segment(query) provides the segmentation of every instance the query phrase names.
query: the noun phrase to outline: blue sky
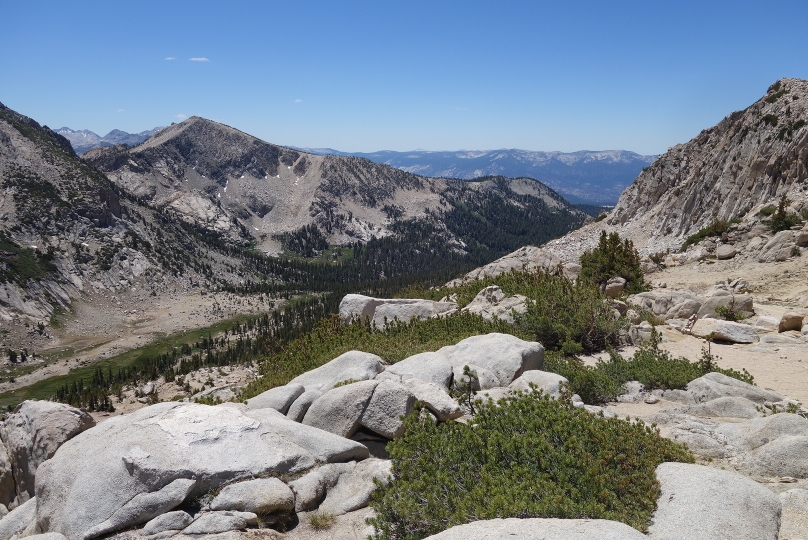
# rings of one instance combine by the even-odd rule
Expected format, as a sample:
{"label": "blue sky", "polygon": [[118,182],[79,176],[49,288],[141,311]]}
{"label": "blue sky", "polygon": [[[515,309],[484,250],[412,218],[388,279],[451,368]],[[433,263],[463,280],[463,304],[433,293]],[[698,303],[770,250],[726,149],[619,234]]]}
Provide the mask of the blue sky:
{"label": "blue sky", "polygon": [[661,153],[756,100],[780,77],[808,78],[806,36],[808,1],[554,1],[415,1],[399,2],[273,1],[1,1],[4,23],[0,38],[0,102],[51,127],[87,128],[102,135],[114,128],[137,132],[197,115],[216,120],[276,144],[357,151],[426,149],[433,150],[516,148],[535,150],[625,149],[647,154]]}

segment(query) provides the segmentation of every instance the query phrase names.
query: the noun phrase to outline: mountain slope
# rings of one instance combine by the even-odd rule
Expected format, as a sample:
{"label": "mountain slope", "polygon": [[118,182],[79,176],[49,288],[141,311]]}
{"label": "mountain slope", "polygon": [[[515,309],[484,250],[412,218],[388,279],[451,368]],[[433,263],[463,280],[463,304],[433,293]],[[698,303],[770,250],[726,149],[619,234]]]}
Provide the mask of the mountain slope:
{"label": "mountain slope", "polygon": [[120,144],[125,144],[132,146],[139,144],[148,138],[165,128],[163,127],[157,127],[153,129],[134,134],[115,129],[102,137],[91,131],[87,130],[73,130],[67,127],[63,127],[54,131],[65,137],[78,155],[82,155],[91,149],[101,146],[112,146]]}
{"label": "mountain slope", "polygon": [[434,220],[439,228],[447,229],[441,217],[448,209],[477,193],[495,192],[501,196],[486,203],[518,207],[535,206],[569,228],[579,225],[585,217],[545,185],[529,179],[487,179],[471,182],[424,177],[352,156],[314,155],[267,143],[230,127],[196,117],[170,127],[136,147],[97,148],[86,154],[84,159],[106,173],[118,186],[196,226],[226,237],[242,233],[251,235],[260,249],[275,254],[283,247],[283,235],[297,234],[305,227],[316,225],[329,244],[342,245],[392,235],[395,223],[415,219]]}
{"label": "mountain slope", "polygon": [[419,150],[408,152],[384,151],[369,153],[347,153],[329,149],[312,149],[312,153],[362,157],[378,163],[383,163],[413,173],[434,177],[469,179],[483,176],[496,175],[511,177],[527,177],[539,180],[558,192],[571,202],[604,205],[614,205],[622,192],[640,172],[654,160],[657,156],[643,156],[632,152],[620,150],[602,151],[582,151],[571,153],[530,151],[514,149],[507,149],[488,151],[425,151]]}
{"label": "mountain slope", "polygon": [[7,320],[21,316],[46,324],[55,309],[65,309],[81,295],[133,289],[136,282],[154,294],[171,287],[187,288],[190,283],[220,286],[241,282],[249,263],[227,246],[216,245],[175,220],[121,191],[102,173],[78,158],[67,139],[34,121],[0,104],[0,267],[0,318]]}
{"label": "mountain slope", "polygon": [[609,223],[648,233],[647,244],[658,247],[673,247],[714,220],[726,220],[745,217],[759,206],[774,202],[783,194],[799,204],[805,200],[808,176],[808,82],[798,79],[783,79],[770,87],[766,95],[744,110],[730,114],[714,127],[705,130],[689,142],[672,148],[636,179],[623,195],[609,218]]}
{"label": "mountain slope", "polygon": [[[764,96],[744,110],[731,113],[715,126],[704,130],[691,141],[673,147],[639,175],[625,191],[606,220],[589,224],[539,248],[521,249],[471,273],[475,275],[514,266],[555,264],[560,261],[575,265],[583,251],[595,248],[600,231],[614,231],[632,240],[643,256],[667,252],[666,265],[715,259],[717,245],[723,243],[733,246],[739,255],[734,259],[736,268],[750,261],[769,262],[797,253],[793,231],[777,233],[771,229],[768,217],[784,194],[789,202],[785,211],[794,217],[798,228],[804,224],[808,206],[808,80],[784,78],[772,85]],[[677,254],[687,238],[706,229],[713,221],[731,221],[724,234],[714,234],[689,248],[686,253]],[[649,270],[656,267],[646,258]]]}

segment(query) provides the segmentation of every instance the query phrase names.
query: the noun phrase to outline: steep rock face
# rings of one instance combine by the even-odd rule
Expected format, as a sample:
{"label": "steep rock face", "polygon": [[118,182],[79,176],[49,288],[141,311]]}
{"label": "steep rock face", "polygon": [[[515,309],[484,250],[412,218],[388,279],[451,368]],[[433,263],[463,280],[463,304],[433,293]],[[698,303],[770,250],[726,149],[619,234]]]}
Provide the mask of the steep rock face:
{"label": "steep rock face", "polygon": [[796,245],[803,245],[808,235],[800,231],[784,231],[774,235],[766,223],[767,215],[759,213],[765,207],[775,208],[783,194],[791,201],[786,212],[799,214],[808,207],[808,81],[797,79],[782,79],[770,87],[764,96],[744,110],[732,113],[715,126],[705,130],[689,142],[674,146],[643,171],[624,192],[607,219],[588,224],[540,247],[525,247],[467,274],[465,280],[499,274],[515,267],[552,266],[563,262],[566,271],[574,273],[581,254],[596,247],[601,231],[614,232],[633,241],[641,255],[678,251],[686,239],[717,220],[728,221],[738,219],[739,223],[729,226],[724,236],[709,238],[682,254],[670,255],[665,264],[687,262],[709,257],[745,259],[750,258],[764,262],[780,261],[797,254]]}
{"label": "steep rock face", "polygon": [[280,251],[282,233],[290,234],[307,226],[316,225],[329,244],[343,244],[391,235],[397,223],[410,218],[430,219],[445,226],[441,213],[451,208],[452,204],[478,195],[484,198],[499,194],[507,205],[547,207],[548,212],[562,212],[583,221],[582,215],[546,186],[531,179],[508,179],[493,177],[471,182],[423,177],[385,165],[352,156],[315,155],[267,143],[230,127],[197,116],[168,128],[136,147],[97,148],[84,155],[86,160],[106,173],[118,186],[170,211],[189,223],[220,233],[241,231],[254,237],[263,250],[274,252]]}
{"label": "steep rock face", "polygon": [[762,204],[770,203],[785,193],[795,202],[806,198],[803,192],[808,173],[808,81],[798,79],[782,79],[770,87],[766,95],[744,110],[730,114],[714,127],[705,130],[689,142],[675,146],[649,166],[623,194],[608,220],[611,225],[649,231],[648,243],[667,247],[671,240],[678,242],[716,220],[742,218]]}

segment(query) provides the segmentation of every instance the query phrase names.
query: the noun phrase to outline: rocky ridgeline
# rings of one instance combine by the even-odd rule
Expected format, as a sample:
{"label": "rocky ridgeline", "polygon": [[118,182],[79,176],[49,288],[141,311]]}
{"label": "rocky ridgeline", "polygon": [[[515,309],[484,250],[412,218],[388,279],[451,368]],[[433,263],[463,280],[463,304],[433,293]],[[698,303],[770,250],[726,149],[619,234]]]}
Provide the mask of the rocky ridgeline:
{"label": "rocky ridgeline", "polygon": [[268,143],[229,127],[197,116],[167,128],[136,147],[96,148],[83,157],[104,172],[118,186],[199,227],[227,235],[250,234],[265,251],[278,251],[280,245],[274,235],[293,232],[307,225],[317,225],[333,246],[392,235],[392,224],[402,219],[435,217],[447,208],[447,201],[461,200],[465,189],[480,193],[495,192],[513,200],[516,194],[532,197],[554,211],[570,213],[584,220],[583,214],[546,186],[532,179],[500,179],[499,183],[492,181],[454,181],[441,178],[426,178],[385,165],[350,156],[314,155]]}
{"label": "rocky ridgeline", "polygon": [[800,79],[782,79],[773,85],[764,97],[744,110],[730,114],[714,127],[703,131],[688,143],[672,147],[639,176],[623,194],[607,221],[612,225],[646,231],[649,248],[657,251],[678,247],[682,240],[718,219],[726,221],[745,216],[786,194],[799,211],[808,201],[805,182],[808,178],[808,82]]}

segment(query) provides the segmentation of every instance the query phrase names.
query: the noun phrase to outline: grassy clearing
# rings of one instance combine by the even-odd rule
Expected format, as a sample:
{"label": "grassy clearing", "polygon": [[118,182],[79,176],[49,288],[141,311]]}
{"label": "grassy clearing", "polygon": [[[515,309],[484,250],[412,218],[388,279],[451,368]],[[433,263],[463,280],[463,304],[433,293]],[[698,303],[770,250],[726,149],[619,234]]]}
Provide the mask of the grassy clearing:
{"label": "grassy clearing", "polygon": [[[33,384],[13,391],[0,393],[0,408],[13,408],[18,404],[27,399],[48,399],[55,395],[57,390],[66,384],[71,384],[82,379],[89,381],[99,366],[105,371],[110,368],[114,370],[137,366],[145,360],[157,357],[162,354],[170,353],[176,347],[196,342],[209,335],[215,336],[245,319],[241,317],[233,319],[225,320],[211,326],[162,337],[142,347],[125,352],[110,358],[72,369],[68,374],[51,377]],[[69,350],[56,352],[46,360],[45,365],[51,365],[69,353],[78,352]],[[40,364],[25,367],[14,372],[15,377],[44,367]]]}

